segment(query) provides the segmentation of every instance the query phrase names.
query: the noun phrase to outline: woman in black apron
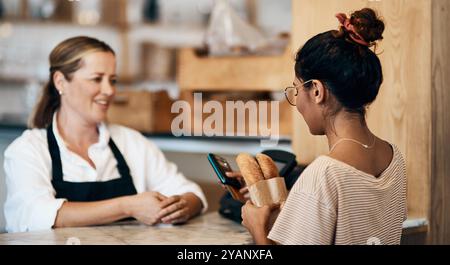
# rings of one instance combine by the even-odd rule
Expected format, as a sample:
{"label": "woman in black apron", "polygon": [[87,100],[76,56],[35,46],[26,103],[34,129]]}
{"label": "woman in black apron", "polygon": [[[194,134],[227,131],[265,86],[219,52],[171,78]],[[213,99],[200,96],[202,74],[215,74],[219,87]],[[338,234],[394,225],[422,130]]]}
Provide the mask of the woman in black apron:
{"label": "woman in black apron", "polygon": [[[49,166],[48,172],[54,192],[54,198],[66,200],[58,209],[52,227],[81,226],[104,224],[128,218],[134,218],[146,224],[152,225],[158,223],[181,223],[198,214],[206,205],[202,192],[196,185],[170,170],[160,170],[166,166],[159,150],[143,151],[142,146],[147,144],[142,136],[127,128],[116,126],[112,133],[110,125],[101,127],[106,119],[107,108],[115,93],[115,53],[106,43],[87,37],[76,37],[64,41],[53,50],[50,56],[50,79],[37,106],[32,122],[32,128],[42,129],[30,131],[23,134],[43,133],[46,137],[50,162],[47,154],[42,154],[47,160],[43,163]],[[15,181],[24,176],[17,176],[18,167],[30,167],[12,154],[20,152],[18,145],[13,143],[6,155],[7,161],[16,167],[16,170],[7,168],[7,177],[11,190],[6,205],[6,217],[11,231],[33,230],[32,220],[16,220],[25,215],[16,211],[36,210],[31,201],[17,199],[14,194],[22,193],[26,196],[25,190],[14,191]],[[170,190],[171,196],[148,190],[142,185],[148,181],[148,176],[142,176],[143,168],[148,169],[148,174],[153,174],[165,183],[164,191]],[[85,181],[84,175],[74,179],[74,174],[84,169],[89,169],[91,174],[110,172],[121,177],[102,176],[96,181]],[[104,140],[108,144],[102,150],[108,159],[104,166],[101,159],[93,160],[91,148]],[[149,153],[149,160],[154,156],[160,162],[152,169],[147,161],[133,156],[137,148],[143,154]],[[63,158],[69,155],[80,163],[81,168],[73,167]],[[134,180],[128,162],[133,162],[134,172],[141,172]],[[36,206],[45,209],[41,200],[37,198]],[[169,176],[157,176],[162,172],[172,172]],[[43,137],[30,140],[30,146]],[[135,184],[139,185],[141,192],[137,191]],[[115,140],[119,140],[122,145],[117,145]],[[43,215],[35,219],[45,219]],[[21,175],[29,175],[27,171]],[[101,169],[96,167],[101,163]],[[162,185],[152,183],[157,187]],[[43,149],[38,152],[46,153]]]}

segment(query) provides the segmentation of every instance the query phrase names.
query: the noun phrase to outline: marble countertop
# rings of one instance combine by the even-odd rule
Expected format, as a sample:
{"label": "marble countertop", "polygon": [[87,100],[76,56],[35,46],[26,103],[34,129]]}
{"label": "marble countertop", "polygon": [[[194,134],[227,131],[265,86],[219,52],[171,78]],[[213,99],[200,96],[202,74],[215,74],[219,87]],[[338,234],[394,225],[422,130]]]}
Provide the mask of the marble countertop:
{"label": "marble countertop", "polygon": [[[166,225],[148,226],[141,224],[136,221],[116,223],[111,225],[77,228],[65,228],[32,232],[22,233],[0,234],[0,245],[65,245],[69,244],[74,245],[244,245],[253,244],[252,237],[243,226],[222,217],[216,212],[202,215],[191,220],[187,223],[183,225]],[[407,234],[426,231],[428,223],[425,219],[409,219],[403,223],[403,233]]]}
{"label": "marble countertop", "polygon": [[217,212],[205,214],[195,218],[183,225],[169,225],[147,226],[137,223],[136,221],[119,223],[111,225],[79,228],[66,228],[33,232],[5,234],[0,234],[0,245],[63,245],[70,244],[93,245],[204,245],[232,245],[253,244],[251,236],[244,227],[220,216]]}

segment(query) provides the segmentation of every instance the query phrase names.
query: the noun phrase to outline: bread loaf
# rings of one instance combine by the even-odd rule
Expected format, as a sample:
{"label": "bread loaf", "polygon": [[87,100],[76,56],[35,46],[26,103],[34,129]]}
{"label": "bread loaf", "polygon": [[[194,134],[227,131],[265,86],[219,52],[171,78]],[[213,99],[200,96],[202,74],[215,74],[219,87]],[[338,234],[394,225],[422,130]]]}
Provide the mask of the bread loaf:
{"label": "bread loaf", "polygon": [[258,163],[255,159],[254,157],[249,154],[245,153],[242,153],[237,156],[236,161],[238,166],[245,181],[247,186],[250,186],[259,181],[264,180],[264,176]]}
{"label": "bread loaf", "polygon": [[256,154],[256,159],[260,167],[264,177],[264,179],[269,179],[273,178],[280,177],[277,166],[275,164],[272,159],[268,156],[264,154],[258,154],[257,156]]}

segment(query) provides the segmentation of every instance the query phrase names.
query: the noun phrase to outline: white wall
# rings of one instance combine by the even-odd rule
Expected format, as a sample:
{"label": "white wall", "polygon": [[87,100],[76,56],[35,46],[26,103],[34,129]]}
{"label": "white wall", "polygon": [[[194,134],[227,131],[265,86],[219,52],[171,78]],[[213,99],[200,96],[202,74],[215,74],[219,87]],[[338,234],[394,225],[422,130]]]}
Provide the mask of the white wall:
{"label": "white wall", "polygon": [[[8,34],[0,38],[0,75],[13,77],[17,78],[21,77],[29,79],[34,78],[41,80],[48,80],[48,57],[52,49],[60,42],[68,38],[81,35],[90,36],[100,39],[112,46],[120,58],[122,50],[120,43],[120,36],[114,28],[104,27],[90,27],[62,24],[44,24],[22,23],[9,24]],[[120,60],[118,66],[120,70]]]}
{"label": "white wall", "polygon": [[268,32],[276,33],[277,32],[291,32],[291,27],[292,21],[291,0],[258,0],[257,25],[261,28]]}
{"label": "white wall", "polygon": [[4,156],[4,152],[9,144],[17,137],[22,133],[19,131],[13,131],[15,132],[0,130],[0,167],[1,165],[0,174],[0,233],[1,233],[5,232],[5,228],[6,222],[5,224],[4,213],[3,208],[6,197],[6,192],[5,175],[3,167]]}

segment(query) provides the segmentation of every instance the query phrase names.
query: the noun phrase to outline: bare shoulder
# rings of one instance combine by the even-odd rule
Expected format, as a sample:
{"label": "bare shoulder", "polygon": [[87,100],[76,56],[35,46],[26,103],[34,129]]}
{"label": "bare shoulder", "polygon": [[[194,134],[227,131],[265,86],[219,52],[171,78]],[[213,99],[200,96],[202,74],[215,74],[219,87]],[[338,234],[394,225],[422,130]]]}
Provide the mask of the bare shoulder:
{"label": "bare shoulder", "polygon": [[393,159],[394,152],[393,148],[391,144],[377,137],[377,139],[373,148],[367,149],[359,145],[355,144],[351,144],[343,145],[332,154],[328,155],[334,159],[340,161],[365,173],[376,177],[383,173],[387,169],[391,163]]}

